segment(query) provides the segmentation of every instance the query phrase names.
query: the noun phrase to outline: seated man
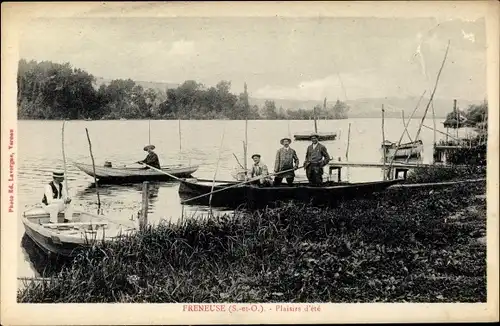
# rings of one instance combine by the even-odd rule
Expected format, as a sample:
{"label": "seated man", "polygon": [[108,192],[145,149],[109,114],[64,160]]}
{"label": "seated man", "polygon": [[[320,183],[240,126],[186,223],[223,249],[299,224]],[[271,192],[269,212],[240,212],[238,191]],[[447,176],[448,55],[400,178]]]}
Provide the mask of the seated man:
{"label": "seated man", "polygon": [[[63,187],[64,176],[64,172],[58,171],[53,171],[53,181],[46,185],[42,201],[44,210],[50,214],[50,223],[60,223],[67,222],[71,219],[73,211],[71,205],[70,207],[71,200],[68,195],[67,191],[65,187]],[[60,212],[64,212],[65,214],[64,218],[60,218],[59,215]]]}
{"label": "seated man", "polygon": [[[157,169],[161,169],[158,156],[157,155],[154,151],[155,147],[154,145],[148,145],[144,147],[144,151],[147,151],[148,153],[147,157],[143,160],[141,161],[136,162],[138,163],[143,163],[148,165]],[[150,169],[146,165],[145,169]]]}
{"label": "seated man", "polygon": [[260,161],[261,155],[259,154],[253,154],[252,157],[254,164],[248,173],[248,178],[262,177],[252,182],[252,184],[254,184],[266,186],[271,184],[271,179],[267,176],[269,175],[267,166]]}

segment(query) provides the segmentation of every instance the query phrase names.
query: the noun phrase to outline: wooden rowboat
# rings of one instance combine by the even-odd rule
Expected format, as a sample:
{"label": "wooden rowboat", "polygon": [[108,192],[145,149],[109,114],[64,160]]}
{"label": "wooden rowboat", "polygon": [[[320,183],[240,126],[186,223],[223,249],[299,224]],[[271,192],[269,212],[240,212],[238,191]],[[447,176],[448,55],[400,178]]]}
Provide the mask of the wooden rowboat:
{"label": "wooden rowboat", "polygon": [[[313,110],[314,124],[314,133],[318,135],[318,141],[324,141],[335,140],[337,136],[338,135],[334,132],[318,132],[316,106]],[[294,139],[297,141],[310,140],[311,136],[311,133],[300,133],[298,134],[294,134]],[[326,112],[326,98],[325,98],[323,107]]]}
{"label": "wooden rowboat", "polygon": [[[292,186],[284,185],[276,186],[262,187],[247,184],[235,187],[233,183],[228,183],[215,185],[213,191],[218,190],[226,187],[233,186],[232,188],[218,192],[212,194],[211,206],[220,207],[235,208],[244,205],[254,208],[267,206],[274,202],[285,201],[293,201],[307,203],[319,206],[328,205],[334,205],[342,200],[346,200],[368,196],[376,192],[382,191],[402,180],[397,180],[382,181],[359,183],[340,183],[328,181],[321,186],[311,186],[307,183],[303,182],[297,183]],[[209,183],[201,183],[193,181],[184,180],[180,182],[179,193],[182,200],[188,200],[194,197],[210,193],[213,186]],[[198,199],[188,201],[186,204],[199,205],[208,205],[210,196],[207,195]]]}
{"label": "wooden rowboat", "polygon": [[[123,224],[111,221],[102,216],[97,215],[81,211],[74,211],[72,220],[65,223],[50,223],[50,216],[43,208],[37,207],[24,212],[22,218],[26,235],[46,253],[70,257],[74,256],[77,252],[77,249],[99,243],[105,241],[114,241],[122,237],[132,233],[137,229],[131,222],[124,221]],[[60,213],[62,217],[65,213]]]}
{"label": "wooden rowboat", "polygon": [[[335,140],[337,136],[338,135],[334,132],[329,132],[331,133],[325,132],[318,132],[318,140],[321,141]],[[294,139],[297,141],[310,140],[311,136],[311,133],[305,133],[303,134],[294,134]]]}
{"label": "wooden rowboat", "polygon": [[[173,179],[167,175],[152,169],[119,167],[111,167],[95,166],[95,175],[100,183],[130,183],[148,181],[168,181]],[[179,178],[189,177],[198,169],[199,165],[187,166],[178,165],[174,166],[163,167],[162,170],[169,174]],[[93,177],[94,177],[94,173],[92,164],[74,163],[80,170]]]}
{"label": "wooden rowboat", "polygon": [[405,158],[409,156],[412,157],[420,157],[422,153],[423,149],[423,142],[420,140],[412,142],[401,144],[400,143],[399,150],[397,144],[386,140],[382,145],[382,150],[386,151],[386,157],[392,157],[395,155],[396,158]]}

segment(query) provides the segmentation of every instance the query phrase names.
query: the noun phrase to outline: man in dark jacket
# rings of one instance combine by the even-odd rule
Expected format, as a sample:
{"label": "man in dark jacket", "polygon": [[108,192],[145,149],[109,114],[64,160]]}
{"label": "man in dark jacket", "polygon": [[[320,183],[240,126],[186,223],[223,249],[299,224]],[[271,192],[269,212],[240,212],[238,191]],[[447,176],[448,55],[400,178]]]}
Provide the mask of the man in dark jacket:
{"label": "man in dark jacket", "polygon": [[316,186],[321,185],[323,181],[322,177],[323,173],[323,167],[329,163],[330,157],[326,147],[318,142],[318,134],[311,134],[311,140],[312,144],[308,146],[305,159],[304,166],[306,173],[308,179],[310,184]]}
{"label": "man in dark jacket", "polygon": [[[136,162],[146,164],[157,169],[161,169],[158,156],[157,155],[154,151],[155,147],[154,145],[148,145],[144,147],[144,151],[147,151],[148,153],[147,157],[143,160],[141,161]],[[150,167],[144,167],[147,169]]]}

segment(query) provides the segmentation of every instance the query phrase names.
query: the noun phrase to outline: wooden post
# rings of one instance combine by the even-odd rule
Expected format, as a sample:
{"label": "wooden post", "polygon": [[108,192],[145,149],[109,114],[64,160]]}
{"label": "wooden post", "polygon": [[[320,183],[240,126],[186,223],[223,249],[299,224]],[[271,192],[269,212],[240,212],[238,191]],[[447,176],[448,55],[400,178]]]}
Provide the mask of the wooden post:
{"label": "wooden post", "polygon": [[181,121],[179,117],[178,121],[178,125],[179,141],[179,151],[182,152],[182,143],[181,126]]}
{"label": "wooden post", "polygon": [[[382,104],[382,141],[382,145],[384,145],[385,141],[384,115],[385,110],[384,109],[384,104]],[[386,150],[384,146],[383,147],[383,179],[385,182],[386,178]]]}
{"label": "wooden post", "polygon": [[[449,51],[450,41],[448,41],[448,42],[445,54],[440,68],[438,72],[433,90],[431,94],[430,98],[423,115],[421,122],[417,131],[417,133],[414,139],[415,139],[416,142],[419,138],[419,134],[420,136],[421,129],[425,121],[426,116],[429,108],[433,100],[437,87],[440,77],[442,71],[447,58],[448,52]],[[408,162],[410,158],[410,154],[409,154],[405,161],[406,162]]]}
{"label": "wooden post", "polygon": [[456,122],[456,137],[458,138],[459,119],[459,115],[457,105],[457,101],[458,100],[454,99],[454,109],[453,109],[455,114]]}
{"label": "wooden post", "polygon": [[148,144],[151,144],[151,133],[150,122],[150,118],[148,121]]}
{"label": "wooden post", "polygon": [[[213,181],[212,182],[211,193],[209,199],[209,207],[211,208],[212,197],[215,185],[217,173],[218,173],[219,165],[221,157],[223,144],[225,131],[225,127],[222,132],[220,148],[219,149],[219,154],[215,172],[214,173]],[[247,171],[245,168],[245,173],[246,175]]]}
{"label": "wooden post", "polygon": [[63,158],[64,174],[65,178],[64,179],[65,183],[65,187],[67,195],[69,196],[68,179],[66,164],[65,150],[64,141],[64,133],[65,121],[63,121],[62,130],[62,154]]}
{"label": "wooden post", "polygon": [[141,216],[139,222],[140,227],[141,229],[148,225],[148,218],[149,198],[149,182],[145,181],[143,183],[142,193],[142,197]]}
{"label": "wooden post", "polygon": [[317,132],[317,118],[316,107],[314,107],[313,110],[314,124],[314,128],[316,134]]}
{"label": "wooden post", "polygon": [[349,123],[348,130],[347,148],[346,149],[346,161],[348,161],[349,146],[350,144],[350,135],[351,123]]}
{"label": "wooden post", "polygon": [[88,141],[89,145],[89,149],[92,162],[94,178],[94,180],[96,191],[98,202],[98,212],[99,214],[101,204],[100,199],[98,187],[98,183],[97,181],[95,167],[95,163],[92,151],[92,147],[90,138],[89,133],[87,128],[85,128]]}
{"label": "wooden post", "polygon": [[[403,126],[406,127],[407,127],[404,114],[404,110],[402,110],[402,114]],[[408,137],[410,142],[413,142],[410,134],[409,133],[407,128],[405,128],[405,131]],[[409,125],[409,120],[408,123]]]}

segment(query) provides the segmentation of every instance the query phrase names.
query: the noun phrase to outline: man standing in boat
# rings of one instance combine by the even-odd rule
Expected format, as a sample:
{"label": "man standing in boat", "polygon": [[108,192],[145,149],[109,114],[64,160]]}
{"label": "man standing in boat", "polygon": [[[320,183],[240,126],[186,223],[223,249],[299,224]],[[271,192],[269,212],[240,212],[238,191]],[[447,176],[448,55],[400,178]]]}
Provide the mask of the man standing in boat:
{"label": "man standing in boat", "polygon": [[318,142],[318,134],[311,134],[311,140],[312,144],[308,146],[305,159],[304,166],[306,173],[308,179],[310,184],[316,186],[321,185],[323,181],[322,177],[323,173],[323,168],[330,161],[330,157],[328,152],[325,146]]}
{"label": "man standing in boat", "polygon": [[[154,151],[155,147],[154,145],[148,145],[144,147],[144,151],[147,151],[148,153],[147,157],[143,160],[142,161],[138,161],[137,163],[142,164],[146,164],[157,169],[161,169],[158,156],[157,155]],[[145,167],[145,169],[149,169],[149,167]]]}
{"label": "man standing in boat", "polygon": [[[72,214],[72,207],[70,206],[71,200],[68,195],[67,190],[63,185],[63,182],[65,177],[64,172],[60,171],[53,171],[53,181],[46,185],[45,188],[44,195],[42,199],[43,207],[46,212],[50,214],[50,223],[60,223],[67,222],[71,220]],[[59,212],[65,212],[65,217],[59,217]]]}
{"label": "man standing in boat", "polygon": [[281,139],[280,143],[284,146],[278,150],[276,156],[274,170],[275,174],[276,173],[283,171],[289,171],[288,172],[277,174],[274,179],[274,185],[277,186],[282,183],[283,178],[286,178],[288,185],[292,185],[295,177],[295,172],[292,169],[297,169],[299,164],[299,160],[295,150],[289,147],[290,142],[291,144],[291,139],[286,137],[286,138]]}
{"label": "man standing in boat", "polygon": [[255,184],[259,184],[265,186],[270,185],[271,181],[268,176],[268,170],[267,165],[261,162],[261,155],[259,154],[253,154],[252,157],[254,164],[248,173],[248,178],[252,178],[259,177],[260,175],[261,178],[251,183]]}

